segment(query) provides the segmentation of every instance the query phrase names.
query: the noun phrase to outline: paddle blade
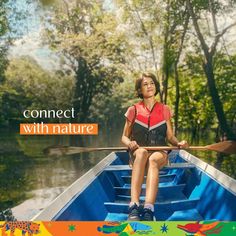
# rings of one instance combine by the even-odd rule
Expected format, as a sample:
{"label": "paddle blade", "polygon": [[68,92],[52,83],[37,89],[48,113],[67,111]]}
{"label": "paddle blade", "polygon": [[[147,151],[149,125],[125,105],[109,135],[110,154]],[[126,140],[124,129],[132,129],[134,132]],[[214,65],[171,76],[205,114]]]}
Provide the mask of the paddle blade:
{"label": "paddle blade", "polygon": [[210,150],[218,152],[220,152],[228,154],[236,154],[236,141],[224,141],[222,142],[221,142],[209,145],[206,146],[207,149]]}

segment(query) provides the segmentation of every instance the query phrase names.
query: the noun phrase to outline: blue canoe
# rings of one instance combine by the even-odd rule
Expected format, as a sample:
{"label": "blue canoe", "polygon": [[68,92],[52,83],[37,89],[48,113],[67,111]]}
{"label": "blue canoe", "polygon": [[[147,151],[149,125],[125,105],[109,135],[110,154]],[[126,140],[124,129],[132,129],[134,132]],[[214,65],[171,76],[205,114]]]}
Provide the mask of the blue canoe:
{"label": "blue canoe", "polygon": [[[160,171],[160,179],[158,195],[155,205],[155,216],[157,221],[171,220],[180,221],[178,220],[191,221],[211,220],[236,221],[236,181],[230,177],[194,156],[183,150],[180,151],[174,151],[169,154],[170,163]],[[40,220],[47,221],[51,220],[62,221],[105,221],[123,221],[127,220],[127,211],[130,198],[130,192],[131,170],[128,164],[128,152],[112,152],[93,168],[75,182],[52,202],[51,204],[36,216],[33,220]],[[145,188],[145,182],[142,187],[142,192],[140,200],[144,200]]]}

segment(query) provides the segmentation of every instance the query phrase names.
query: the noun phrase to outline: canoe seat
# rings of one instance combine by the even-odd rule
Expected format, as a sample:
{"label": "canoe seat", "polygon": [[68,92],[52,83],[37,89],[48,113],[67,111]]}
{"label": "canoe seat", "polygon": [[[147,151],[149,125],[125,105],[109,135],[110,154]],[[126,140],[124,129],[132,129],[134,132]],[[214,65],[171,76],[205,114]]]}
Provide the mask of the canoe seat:
{"label": "canoe seat", "polygon": [[[181,211],[177,211],[173,213],[170,217],[165,219],[165,220],[170,221],[187,221],[185,220],[194,221],[202,221],[203,219],[203,218],[196,209],[189,209],[187,210]],[[105,221],[126,221],[128,217],[128,214],[122,213],[108,213],[105,219]],[[163,218],[157,215],[156,218],[157,222],[159,220],[163,220]]]}
{"label": "canoe seat", "polygon": [[171,221],[194,221],[192,220],[197,221],[202,221],[203,219],[203,218],[197,210],[198,209],[188,209],[190,210],[180,211],[176,211],[166,220]]}
{"label": "canoe seat", "polygon": [[[191,209],[195,208],[199,200],[199,198],[195,198],[197,199],[193,199],[189,200],[190,199],[183,200],[173,201],[166,203],[155,203],[155,205],[154,206],[156,211],[160,213],[162,210],[163,212],[168,211],[166,212],[172,211],[172,212],[184,210]],[[104,204],[109,212],[120,213],[128,213],[128,203],[120,203],[108,202],[104,202]]]}
{"label": "canoe seat", "polygon": [[[165,186],[159,186],[158,189],[158,195],[165,197],[167,197],[169,195],[174,195],[179,192],[183,192],[181,191],[185,188],[186,184],[177,184],[179,185],[174,184]],[[125,186],[121,187],[114,187],[114,189],[116,193],[116,195],[130,195],[131,193],[131,186]],[[141,190],[141,196],[144,196],[146,191],[146,186],[144,185]]]}
{"label": "canoe seat", "polygon": [[[189,213],[192,220],[198,220],[202,219],[202,218],[196,209],[196,206],[199,201],[199,197],[195,199],[190,199],[192,200],[187,199],[185,200],[173,201],[165,203],[155,203],[155,216],[157,220],[180,220],[186,218]],[[104,220],[110,220],[114,221],[119,219],[120,220],[127,220],[128,207],[128,203],[123,203],[105,202],[104,204],[108,212],[107,216]]]}
{"label": "canoe seat", "polygon": [[[182,191],[176,191],[173,193],[172,191],[170,194],[164,193],[158,194],[157,197],[156,202],[162,203],[166,202],[166,203],[171,201],[186,200],[187,198]],[[129,195],[124,194],[120,194],[116,196],[115,202],[129,203],[131,200],[131,196]],[[145,195],[143,195],[139,198],[141,202],[144,202],[145,200]]]}
{"label": "canoe seat", "polygon": [[[181,168],[182,169],[191,168],[195,168],[195,165],[188,163],[173,163],[170,165],[166,166],[162,168],[162,170],[169,169],[177,169]],[[112,165],[107,167],[103,170],[108,171],[116,171],[131,170],[131,169],[129,165]]]}
{"label": "canoe seat", "polygon": [[[164,183],[171,182],[175,179],[176,175],[177,174],[160,174],[159,177],[159,183]],[[121,177],[124,181],[126,184],[130,184],[131,182],[131,176],[129,175],[127,176],[121,176]],[[144,183],[146,180],[146,176],[144,176]]]}

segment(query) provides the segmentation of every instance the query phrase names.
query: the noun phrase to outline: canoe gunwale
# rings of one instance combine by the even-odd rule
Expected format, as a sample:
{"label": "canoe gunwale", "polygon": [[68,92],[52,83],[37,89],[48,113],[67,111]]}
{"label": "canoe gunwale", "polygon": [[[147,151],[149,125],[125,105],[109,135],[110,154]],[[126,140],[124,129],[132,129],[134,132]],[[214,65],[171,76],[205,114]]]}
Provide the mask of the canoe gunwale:
{"label": "canoe gunwale", "polygon": [[193,164],[202,171],[222,186],[228,191],[234,195],[236,196],[236,180],[229,176],[225,174],[221,171],[216,169],[216,168],[209,164],[205,162],[193,155],[184,150],[180,150],[179,153],[180,156],[186,161]]}
{"label": "canoe gunwale", "polygon": [[[46,221],[55,220],[56,217],[80,194],[104,171],[109,171],[127,170],[131,169],[126,165],[119,165],[110,166],[118,157],[115,152],[111,152],[95,166],[68,187],[68,188],[49,204],[50,205],[40,212],[32,219],[33,221],[40,220]],[[180,150],[178,151],[172,151],[170,155],[170,159],[176,155],[180,155],[179,156],[188,163],[171,163],[169,167],[170,168],[176,165],[180,165],[179,169],[180,168],[184,168],[185,165],[189,167],[195,166],[194,168],[198,169],[207,175],[235,196],[236,196],[236,180],[228,176],[222,172],[191,154],[184,150]],[[167,166],[163,168],[169,168]],[[125,150],[121,152],[126,152]]]}
{"label": "canoe gunwale", "polygon": [[99,174],[116,159],[117,159],[117,157],[114,152],[111,152],[110,154],[103,159],[95,166],[83,175],[77,180],[74,182],[49,204],[49,206],[44,209],[40,212],[33,218],[32,217],[32,221],[48,221],[53,220],[60,211],[73,200],[73,198],[77,196],[86,189],[87,186],[96,179]]}
{"label": "canoe gunwale", "polygon": [[[193,164],[185,163],[173,163],[169,164],[163,167],[162,170],[174,169],[178,168],[182,169],[189,168],[195,168],[197,167]],[[132,170],[132,168],[128,165],[116,165],[112,166],[109,166],[104,169],[104,171],[113,171]]]}

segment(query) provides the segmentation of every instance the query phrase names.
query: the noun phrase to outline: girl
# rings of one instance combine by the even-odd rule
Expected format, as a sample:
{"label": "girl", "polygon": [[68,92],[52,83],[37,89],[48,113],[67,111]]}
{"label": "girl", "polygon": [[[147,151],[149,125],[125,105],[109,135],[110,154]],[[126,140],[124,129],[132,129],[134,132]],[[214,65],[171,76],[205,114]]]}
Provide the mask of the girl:
{"label": "girl", "polygon": [[[131,201],[129,205],[129,213],[128,220],[133,221],[143,220],[146,221],[154,221],[154,205],[157,196],[159,177],[159,170],[168,163],[168,151],[161,151],[149,152],[141,146],[166,146],[166,139],[173,145],[178,146],[185,149],[188,145],[185,140],[179,142],[175,136],[174,136],[171,124],[171,113],[169,107],[156,101],[155,97],[158,93],[160,88],[159,84],[155,76],[151,73],[143,73],[141,77],[136,82],[135,88],[138,96],[142,101],[128,108],[127,112],[125,113],[126,119],[122,137],[122,142],[129,148],[132,162],[131,194]],[[141,189],[144,177],[145,168],[147,165],[146,192],[146,196],[143,208],[140,207],[139,198],[141,193]]]}

